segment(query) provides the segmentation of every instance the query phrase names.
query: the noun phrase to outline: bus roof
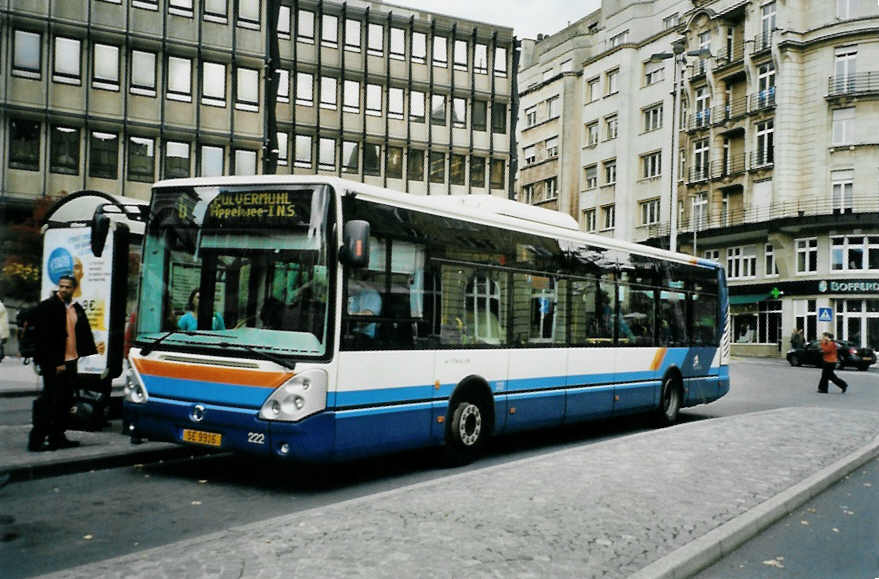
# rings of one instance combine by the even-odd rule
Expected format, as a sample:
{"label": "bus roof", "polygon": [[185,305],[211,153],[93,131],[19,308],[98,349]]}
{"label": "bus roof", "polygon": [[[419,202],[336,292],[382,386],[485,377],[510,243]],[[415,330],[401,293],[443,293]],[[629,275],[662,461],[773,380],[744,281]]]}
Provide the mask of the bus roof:
{"label": "bus roof", "polygon": [[717,263],[686,254],[583,232],[576,221],[568,215],[554,211],[484,194],[466,195],[419,195],[405,193],[331,176],[319,175],[255,175],[249,176],[212,177],[167,180],[156,183],[153,188],[176,187],[201,187],[300,184],[327,184],[344,193],[354,193],[360,198],[384,204],[398,206],[440,214],[447,214],[479,223],[488,223],[515,230],[620,250],[647,256],[715,269],[720,267]]}

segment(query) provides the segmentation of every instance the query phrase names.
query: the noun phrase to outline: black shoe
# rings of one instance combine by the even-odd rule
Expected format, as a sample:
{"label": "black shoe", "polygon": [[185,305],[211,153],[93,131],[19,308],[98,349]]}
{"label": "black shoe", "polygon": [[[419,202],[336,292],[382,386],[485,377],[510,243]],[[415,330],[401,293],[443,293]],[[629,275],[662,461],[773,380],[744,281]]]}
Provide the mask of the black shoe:
{"label": "black shoe", "polygon": [[840,386],[842,393],[845,393],[847,391],[848,385],[846,384],[842,386]]}
{"label": "black shoe", "polygon": [[35,452],[39,452],[44,450],[48,450],[45,439],[43,438],[37,439],[33,431],[29,435],[28,445],[27,447],[28,451]]}

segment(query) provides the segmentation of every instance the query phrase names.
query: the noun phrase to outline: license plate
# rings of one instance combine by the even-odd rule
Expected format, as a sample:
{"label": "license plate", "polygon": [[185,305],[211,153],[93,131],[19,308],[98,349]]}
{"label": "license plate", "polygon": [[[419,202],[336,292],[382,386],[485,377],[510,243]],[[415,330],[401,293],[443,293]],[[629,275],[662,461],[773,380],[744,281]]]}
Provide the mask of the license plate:
{"label": "license plate", "polygon": [[221,434],[188,429],[183,429],[182,437],[183,441],[198,444],[217,447],[221,446],[222,436]]}

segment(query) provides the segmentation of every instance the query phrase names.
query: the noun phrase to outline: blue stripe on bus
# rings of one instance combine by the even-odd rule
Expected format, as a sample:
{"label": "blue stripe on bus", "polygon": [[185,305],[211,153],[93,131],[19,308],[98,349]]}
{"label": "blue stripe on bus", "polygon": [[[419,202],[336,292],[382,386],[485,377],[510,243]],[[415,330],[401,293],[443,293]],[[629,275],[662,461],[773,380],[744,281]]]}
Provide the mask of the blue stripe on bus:
{"label": "blue stripe on bus", "polygon": [[151,375],[141,375],[142,379],[149,395],[154,396],[179,399],[184,399],[201,402],[212,402],[229,406],[260,407],[272,390],[263,388],[258,388],[228,384],[162,377]]}

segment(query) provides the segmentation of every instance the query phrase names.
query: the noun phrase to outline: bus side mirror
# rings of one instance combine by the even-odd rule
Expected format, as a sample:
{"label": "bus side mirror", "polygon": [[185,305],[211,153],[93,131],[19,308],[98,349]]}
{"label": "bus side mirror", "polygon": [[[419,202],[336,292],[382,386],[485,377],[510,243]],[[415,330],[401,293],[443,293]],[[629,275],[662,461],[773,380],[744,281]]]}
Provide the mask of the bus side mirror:
{"label": "bus side mirror", "polygon": [[92,220],[90,242],[92,253],[97,257],[101,257],[104,249],[109,230],[110,220],[107,216],[96,211]]}
{"label": "bus side mirror", "polygon": [[362,220],[352,220],[345,223],[343,233],[344,239],[340,254],[340,259],[342,263],[354,268],[362,268],[367,266],[369,262],[369,248],[370,226],[369,222]]}

